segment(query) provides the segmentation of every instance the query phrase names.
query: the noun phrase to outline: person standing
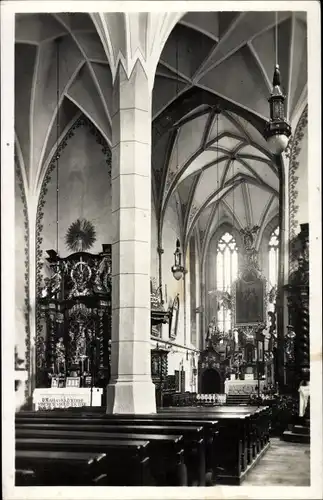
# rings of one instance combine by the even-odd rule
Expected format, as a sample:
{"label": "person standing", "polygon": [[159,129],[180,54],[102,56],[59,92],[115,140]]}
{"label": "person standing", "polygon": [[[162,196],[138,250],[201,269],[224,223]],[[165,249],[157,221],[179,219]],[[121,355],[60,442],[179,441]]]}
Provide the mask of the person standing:
{"label": "person standing", "polygon": [[308,404],[310,393],[310,386],[309,381],[306,381],[302,380],[299,387],[299,415],[300,417],[304,417],[306,409]]}

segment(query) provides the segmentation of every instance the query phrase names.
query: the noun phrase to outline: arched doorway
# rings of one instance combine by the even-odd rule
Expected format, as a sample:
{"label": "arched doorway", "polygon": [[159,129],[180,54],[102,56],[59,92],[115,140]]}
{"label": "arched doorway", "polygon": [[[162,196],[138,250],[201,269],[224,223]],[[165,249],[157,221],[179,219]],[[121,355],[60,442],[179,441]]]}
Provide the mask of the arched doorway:
{"label": "arched doorway", "polygon": [[220,375],[217,370],[209,368],[204,371],[202,375],[201,384],[201,393],[204,394],[218,394],[222,392],[221,387],[221,379]]}

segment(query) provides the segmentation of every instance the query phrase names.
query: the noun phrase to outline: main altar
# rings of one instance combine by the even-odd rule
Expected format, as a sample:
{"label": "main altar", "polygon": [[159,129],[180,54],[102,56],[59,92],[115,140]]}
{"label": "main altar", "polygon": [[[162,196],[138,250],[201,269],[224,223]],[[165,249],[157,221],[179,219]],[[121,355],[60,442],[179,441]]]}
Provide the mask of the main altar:
{"label": "main altar", "polygon": [[104,393],[110,377],[111,310],[111,245],[103,245],[101,253],[95,254],[79,250],[62,259],[54,249],[47,251],[47,265],[50,276],[45,278],[37,302],[36,373],[36,387],[33,393],[34,409],[49,409],[59,407],[82,406],[101,406]]}
{"label": "main altar", "polygon": [[268,291],[268,283],[261,270],[258,263],[258,252],[255,245],[258,226],[241,229],[242,242],[241,253],[242,257],[237,277],[233,284],[230,293],[221,289],[213,291],[217,305],[217,310],[224,309],[230,311],[231,321],[231,329],[221,332],[215,315],[209,324],[206,339],[206,349],[200,354],[199,365],[199,390],[203,393],[217,393],[235,396],[248,396],[260,392],[265,385],[271,385],[273,378],[273,331],[275,327],[274,321],[270,326],[267,316],[275,316],[275,311],[270,311],[269,304],[273,310],[275,299],[275,289]]}

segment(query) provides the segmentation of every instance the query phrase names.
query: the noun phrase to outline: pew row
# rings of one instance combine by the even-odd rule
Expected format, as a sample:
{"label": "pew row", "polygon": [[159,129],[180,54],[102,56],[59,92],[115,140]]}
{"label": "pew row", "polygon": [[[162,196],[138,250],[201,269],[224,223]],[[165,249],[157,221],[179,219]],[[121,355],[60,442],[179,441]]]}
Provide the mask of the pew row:
{"label": "pew row", "polygon": [[[105,433],[86,433],[82,430],[78,432],[73,430],[67,431],[59,431],[55,433],[52,431],[50,436],[46,436],[46,431],[37,430],[33,431],[28,430],[27,432],[17,430],[16,445],[18,449],[26,449],[41,450],[46,449],[52,451],[67,450],[79,451],[86,450],[94,452],[101,452],[116,462],[118,461],[115,456],[119,451],[121,445],[125,444],[129,446],[133,443],[140,444],[142,441],[148,443],[147,449],[147,453],[149,457],[149,464],[150,480],[145,479],[144,484],[163,486],[184,486],[187,484],[186,469],[183,458],[183,440],[182,436],[145,434]],[[122,473],[122,480],[119,474],[118,482],[112,485],[123,485],[123,481],[127,481],[128,472],[120,460],[119,467]],[[109,481],[115,481],[117,472],[114,471],[113,476],[111,472]]]}
{"label": "pew row", "polygon": [[57,477],[59,477],[60,486],[87,486],[104,485],[107,481],[107,474],[104,463],[106,456],[105,454],[95,454],[87,452],[54,451],[28,450],[16,450],[16,486],[57,486]]}
{"label": "pew row", "polygon": [[[209,421],[203,420],[204,421],[195,420],[193,423],[186,419],[175,422],[177,426],[181,426],[180,432],[184,438],[185,464],[188,470],[188,485],[210,485],[214,484],[215,477],[214,464],[214,441],[217,434],[217,422],[213,419]],[[82,428],[83,431],[95,431],[98,426],[100,431],[106,430],[108,432],[107,426],[113,425],[113,431],[117,432],[119,427],[134,425],[142,427],[155,427],[157,423],[159,427],[163,426],[164,432],[157,428],[156,432],[168,433],[173,432],[174,423],[172,419],[167,419],[157,422],[153,419],[147,419],[147,415],[139,419],[133,414],[131,419],[118,418],[111,420],[106,419],[104,414],[102,417],[92,416],[67,417],[66,411],[63,418],[55,413],[53,417],[49,414],[41,415],[38,413],[30,416],[19,414],[16,419],[16,429],[20,429],[23,424],[27,428],[34,429],[42,425],[44,429],[58,425],[65,426],[63,430]],[[192,435],[192,426],[201,426],[196,435],[196,428]],[[131,428],[132,431],[138,432],[138,428]],[[147,431],[145,428],[139,432]]]}
{"label": "pew row", "polygon": [[[92,413],[87,409],[81,412],[69,412],[65,410],[32,413],[24,412],[17,414],[16,421],[16,426],[26,425],[33,426],[37,425],[52,426],[65,426],[65,428],[57,427],[56,430],[67,430],[73,426],[84,426],[84,430],[93,432],[104,431],[104,428],[110,426],[114,433],[120,432],[120,428],[128,426],[128,432],[138,432],[138,428],[131,428],[132,425],[145,427],[139,432],[147,432],[147,427],[165,427],[165,431],[156,428],[157,433],[166,432],[170,433],[175,431],[166,430],[166,426],[194,426],[198,425],[203,427],[203,441],[205,452],[205,483],[216,482],[224,484],[240,484],[246,475],[257,462],[269,445],[269,438],[268,413],[266,408],[224,407],[208,408],[180,408],[172,409],[168,408],[157,414],[143,415],[107,415],[96,411]],[[184,463],[188,465],[188,484],[198,484],[203,485],[203,463],[201,459],[201,452],[196,454],[197,460],[191,460],[191,466],[187,450],[187,437]],[[197,482],[192,473],[194,462],[198,463],[199,472]],[[214,432],[215,421],[219,422],[219,431]]]}
{"label": "pew row", "polygon": [[[66,456],[65,465],[69,468],[74,467],[76,471],[75,480],[71,477],[66,479],[74,486],[99,484],[101,485],[118,486],[122,485],[131,486],[153,485],[150,469],[150,460],[148,450],[149,442],[142,440],[98,440],[88,439],[86,435],[83,440],[40,438],[16,438],[16,469],[20,469],[20,452],[25,451],[29,458],[25,458],[25,462],[32,463],[34,468],[29,464],[29,468],[34,470],[38,486],[47,486],[51,480],[51,485],[60,486],[64,485],[64,480],[61,476],[61,467],[54,471],[50,458],[47,464],[33,458],[36,451],[48,454],[59,452]],[[84,452],[103,456],[96,468],[95,473],[88,482],[90,472],[84,475],[85,469],[72,459],[70,466],[66,452],[84,453]],[[95,479],[99,477],[104,478],[95,484]]]}
{"label": "pew row", "polygon": [[[132,437],[151,440],[158,435],[162,437],[166,435],[177,435],[183,438],[184,456],[184,461],[187,471],[188,485],[197,486],[204,486],[206,481],[205,444],[203,426],[186,426],[138,425],[92,425],[89,420],[88,426],[77,422],[72,427],[71,424],[39,423],[20,423],[16,424],[16,437],[32,437],[63,438],[67,437],[75,439],[81,439],[87,432],[93,438],[110,437],[108,438],[128,439]],[[160,447],[157,439],[155,443],[155,449],[151,451],[158,454],[166,453],[168,457],[167,450]],[[167,463],[168,468],[170,464],[168,458]]]}

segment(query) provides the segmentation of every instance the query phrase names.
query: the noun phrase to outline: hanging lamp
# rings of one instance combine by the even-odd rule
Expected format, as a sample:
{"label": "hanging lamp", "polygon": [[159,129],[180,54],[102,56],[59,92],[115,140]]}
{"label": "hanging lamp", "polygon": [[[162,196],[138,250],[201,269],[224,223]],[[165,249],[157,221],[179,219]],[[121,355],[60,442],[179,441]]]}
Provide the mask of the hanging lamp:
{"label": "hanging lamp", "polygon": [[[184,266],[182,264],[182,254],[180,248],[180,241],[177,237],[176,248],[174,254],[174,264],[171,268],[174,278],[178,281],[183,277],[185,270]],[[176,68],[177,72],[176,91],[176,98],[179,93],[179,74],[178,51],[178,34],[176,40]],[[177,133],[176,156],[176,166],[178,169],[179,157],[179,150],[178,152],[179,144],[179,135],[180,129],[179,127]]]}
{"label": "hanging lamp", "polygon": [[183,265],[182,264],[182,254],[180,248],[180,242],[178,238],[176,244],[176,249],[174,253],[174,264],[171,269],[172,272],[175,279],[178,281],[181,279],[184,274],[185,269]]}
{"label": "hanging lamp", "polygon": [[276,12],[275,35],[275,68],[273,78],[273,89],[269,98],[270,112],[270,119],[266,125],[264,134],[270,150],[275,155],[280,155],[287,147],[289,138],[291,134],[291,126],[285,118],[285,109],[284,105],[286,97],[281,90],[281,82],[280,71],[278,61],[278,29],[277,12]]}

